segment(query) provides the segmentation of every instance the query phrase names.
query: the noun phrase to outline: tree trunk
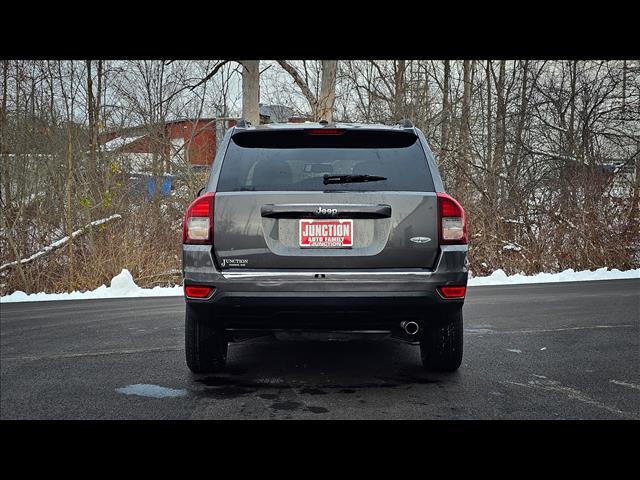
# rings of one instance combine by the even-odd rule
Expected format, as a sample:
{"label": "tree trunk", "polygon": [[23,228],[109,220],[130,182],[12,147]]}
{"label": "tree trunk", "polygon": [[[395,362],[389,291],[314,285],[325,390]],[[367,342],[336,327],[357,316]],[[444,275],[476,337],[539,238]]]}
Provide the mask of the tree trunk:
{"label": "tree trunk", "polygon": [[320,93],[317,104],[316,120],[325,120],[328,122],[333,122],[333,108],[335,101],[335,97],[337,70],[337,60],[322,60],[322,73]]}
{"label": "tree trunk", "polygon": [[[89,167],[90,175],[95,175],[97,170],[97,162],[96,147],[97,139],[96,130],[95,99],[93,89],[92,66],[92,60],[86,60],[87,76],[87,104],[88,124],[90,135]],[[93,191],[95,188],[95,182],[90,187]]]}
{"label": "tree trunk", "polygon": [[259,85],[259,60],[244,60],[241,62],[243,67],[242,78],[242,117],[253,125],[256,126],[260,124],[259,105],[260,92]]}
{"label": "tree trunk", "polygon": [[74,199],[74,171],[75,167],[74,163],[73,142],[71,126],[71,120],[67,119],[67,174],[66,197],[66,234],[69,238],[68,247],[69,266],[68,273],[68,291],[73,291],[75,280],[75,261],[74,257],[72,236],[74,220],[74,211],[73,207]]}
{"label": "tree trunk", "polygon": [[103,92],[103,60],[98,60],[97,67],[97,90],[94,96],[94,105],[93,109],[94,121],[94,127],[91,132],[92,137],[91,140],[93,146],[96,152],[96,164],[98,168],[97,177],[97,187],[103,189],[104,187],[104,170],[101,157],[99,136],[102,125],[101,122],[102,98]]}
{"label": "tree trunk", "polygon": [[444,164],[448,155],[449,141],[450,106],[449,94],[450,72],[450,61],[445,59],[444,64],[443,94],[442,113],[440,152],[440,163]]}
{"label": "tree trunk", "polygon": [[519,111],[515,137],[513,158],[511,162],[508,174],[510,181],[514,179],[520,163],[520,158],[524,142],[523,138],[525,123],[527,119],[528,107],[529,100],[528,87],[529,60],[525,60],[523,64],[523,76],[521,90]]}
{"label": "tree trunk", "polygon": [[492,107],[492,79],[491,75],[492,69],[491,61],[487,59],[485,75],[487,82],[487,113],[486,111],[487,134],[485,160],[485,165],[489,168],[492,162]]}
{"label": "tree trunk", "polygon": [[394,121],[398,121],[405,118],[405,80],[406,60],[398,60],[395,64],[394,81],[395,85],[394,104]]}
{"label": "tree trunk", "polygon": [[430,100],[431,102],[430,89],[429,76],[426,65],[425,68],[425,74],[423,91],[424,93],[424,98],[422,110],[424,112],[423,116],[424,120],[424,127],[426,128],[430,120]]}
{"label": "tree trunk", "polygon": [[464,84],[462,104],[462,111],[460,127],[460,134],[461,152],[465,162],[469,161],[470,131],[470,120],[471,98],[471,72],[474,64],[468,60],[463,61],[463,80]]}
{"label": "tree trunk", "polygon": [[568,133],[568,149],[567,154],[571,157],[575,157],[576,149],[575,114],[576,104],[576,87],[577,65],[577,61],[573,60],[570,66],[570,97],[569,101],[570,109],[570,113]]}
{"label": "tree trunk", "polygon": [[498,199],[502,198],[500,192],[501,188],[501,184],[499,180],[499,174],[504,167],[506,147],[506,104],[505,93],[506,71],[506,60],[501,60],[499,64],[499,75],[496,84],[496,117],[495,121],[496,139],[496,143],[490,172],[491,178],[489,193],[492,199],[491,205],[494,209],[498,209]]}
{"label": "tree trunk", "polygon": [[474,63],[466,59],[463,63],[463,87],[462,110],[458,136],[459,142],[459,146],[457,154],[457,164],[455,180],[457,194],[461,196],[461,191],[465,182],[468,177],[468,170],[467,166],[471,159],[470,148],[470,122],[472,71]]}
{"label": "tree trunk", "polygon": [[[2,98],[0,116],[0,155],[8,153],[7,142],[8,144],[7,133],[7,97],[9,60],[3,60],[3,75]],[[9,157],[0,160],[2,163],[2,188],[4,195],[3,216],[12,217],[12,213],[13,208],[12,201],[12,197],[10,187],[10,173]]]}
{"label": "tree trunk", "polygon": [[5,137],[6,135],[6,127],[5,127],[7,116],[7,99],[9,60],[2,60],[3,68],[2,98],[0,105],[0,154],[5,153],[6,148],[5,146],[7,141]]}

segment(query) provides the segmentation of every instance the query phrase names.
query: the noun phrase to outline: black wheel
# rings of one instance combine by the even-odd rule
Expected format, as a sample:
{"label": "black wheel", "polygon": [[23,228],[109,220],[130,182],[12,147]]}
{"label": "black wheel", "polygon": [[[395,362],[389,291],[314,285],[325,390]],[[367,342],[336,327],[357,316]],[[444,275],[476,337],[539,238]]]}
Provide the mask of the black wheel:
{"label": "black wheel", "polygon": [[203,314],[195,306],[187,304],[185,318],[185,345],[186,361],[190,370],[195,373],[201,373],[214,372],[223,369],[226,363],[228,344],[226,333],[224,329],[214,328],[214,321],[210,318],[205,318]]}
{"label": "black wheel", "polygon": [[449,313],[446,322],[441,325],[426,328],[420,340],[421,355],[424,368],[431,371],[450,372],[457,370],[461,364],[463,353],[463,320],[462,309]]}

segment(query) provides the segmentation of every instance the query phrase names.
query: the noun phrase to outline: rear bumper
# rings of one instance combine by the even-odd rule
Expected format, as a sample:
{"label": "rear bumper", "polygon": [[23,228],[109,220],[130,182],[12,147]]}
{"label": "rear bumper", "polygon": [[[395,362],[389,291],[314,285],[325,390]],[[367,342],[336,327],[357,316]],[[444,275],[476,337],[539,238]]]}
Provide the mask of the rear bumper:
{"label": "rear bumper", "polygon": [[232,313],[235,319],[242,316],[259,317],[270,317],[280,313],[293,312],[317,312],[322,311],[374,313],[378,316],[422,313],[426,314],[460,308],[464,299],[446,300],[437,291],[437,287],[449,285],[466,285],[468,274],[468,246],[443,246],[433,270],[418,269],[410,270],[336,270],[274,271],[270,270],[254,271],[240,268],[219,272],[213,260],[209,246],[183,245],[183,269],[185,285],[208,285],[215,289],[207,299],[186,299],[189,304],[221,314]]}

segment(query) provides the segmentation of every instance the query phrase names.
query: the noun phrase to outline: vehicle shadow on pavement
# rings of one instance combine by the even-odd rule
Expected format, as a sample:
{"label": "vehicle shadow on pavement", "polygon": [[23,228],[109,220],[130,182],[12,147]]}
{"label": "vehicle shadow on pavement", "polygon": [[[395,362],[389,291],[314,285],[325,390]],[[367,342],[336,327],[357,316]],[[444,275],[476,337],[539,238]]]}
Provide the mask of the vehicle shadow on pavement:
{"label": "vehicle shadow on pavement", "polygon": [[396,388],[412,384],[440,383],[457,374],[439,374],[425,371],[422,367],[418,347],[390,339],[384,340],[279,340],[267,337],[230,345],[227,369],[221,372],[209,375],[194,375],[194,381],[208,387],[237,387],[241,389],[218,389],[218,394],[250,393],[269,388],[302,388],[302,393],[322,394],[324,390],[335,391],[377,388]]}

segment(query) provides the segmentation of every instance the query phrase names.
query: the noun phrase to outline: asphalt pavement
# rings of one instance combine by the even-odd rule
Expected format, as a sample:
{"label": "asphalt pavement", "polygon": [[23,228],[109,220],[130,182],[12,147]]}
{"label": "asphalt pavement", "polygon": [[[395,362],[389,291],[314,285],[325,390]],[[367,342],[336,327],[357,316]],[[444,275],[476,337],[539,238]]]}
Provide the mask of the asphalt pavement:
{"label": "asphalt pavement", "polygon": [[470,287],[465,307],[465,352],[461,370],[452,374],[436,374],[423,371],[418,348],[390,338],[362,338],[339,335],[291,335],[257,338],[230,345],[227,371],[211,375],[192,375],[184,361],[184,302],[182,298],[147,298],[0,304],[0,418],[9,419],[640,419],[640,279],[530,285]]}

